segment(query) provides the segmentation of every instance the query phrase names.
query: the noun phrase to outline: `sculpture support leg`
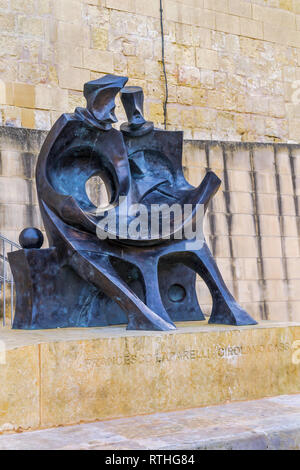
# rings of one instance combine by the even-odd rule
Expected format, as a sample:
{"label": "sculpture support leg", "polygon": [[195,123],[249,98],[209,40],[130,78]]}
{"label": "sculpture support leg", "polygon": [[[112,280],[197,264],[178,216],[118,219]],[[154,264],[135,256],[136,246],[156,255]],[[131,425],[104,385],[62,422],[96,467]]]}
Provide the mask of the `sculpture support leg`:
{"label": "sculpture support leg", "polygon": [[168,322],[161,318],[143,303],[126,284],[114,271],[107,256],[89,252],[80,251],[73,254],[70,264],[75,271],[86,280],[100,289],[106,294],[106,293],[128,313],[128,325],[127,329],[163,330],[172,330],[176,328],[171,322]]}
{"label": "sculpture support leg", "polygon": [[158,260],[151,257],[143,260],[143,265],[139,266],[143,276],[146,301],[146,305],[153,311],[155,312],[162,318],[169,323],[173,324],[171,319],[168,314],[164,306],[162,301],[159,287],[158,272]]}
{"label": "sculpture support leg", "polygon": [[209,323],[221,324],[244,325],[252,325],[258,323],[250,317],[245,310],[240,307],[229,291],[224,281],[215,261],[206,243],[203,246],[199,251],[192,252],[183,256],[183,262],[184,262],[195,270],[203,279],[206,283],[211,293],[213,301],[213,307]]}

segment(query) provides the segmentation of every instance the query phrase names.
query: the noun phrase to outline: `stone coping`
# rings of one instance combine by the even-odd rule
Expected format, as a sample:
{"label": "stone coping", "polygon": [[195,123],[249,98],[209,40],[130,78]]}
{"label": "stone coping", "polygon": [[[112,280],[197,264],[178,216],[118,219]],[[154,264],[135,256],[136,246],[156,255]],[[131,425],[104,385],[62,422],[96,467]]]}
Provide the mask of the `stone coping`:
{"label": "stone coping", "polygon": [[126,325],[122,325],[106,327],[86,328],[62,328],[43,330],[13,330],[8,326],[0,329],[0,341],[4,341],[6,350],[18,348],[26,346],[52,342],[80,341],[97,339],[127,337],[155,337],[168,335],[201,333],[255,330],[270,328],[300,327],[300,322],[276,322],[264,320],[259,322],[259,324],[246,326],[220,325],[208,324],[208,321],[190,322],[176,322],[177,329],[170,331],[130,331],[126,330]]}

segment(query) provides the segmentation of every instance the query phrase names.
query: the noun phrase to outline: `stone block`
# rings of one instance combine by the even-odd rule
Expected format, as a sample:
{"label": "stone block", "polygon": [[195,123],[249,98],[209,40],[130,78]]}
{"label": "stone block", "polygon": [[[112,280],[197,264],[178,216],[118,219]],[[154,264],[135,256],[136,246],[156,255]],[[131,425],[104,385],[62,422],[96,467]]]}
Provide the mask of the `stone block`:
{"label": "stone block", "polygon": [[286,257],[289,258],[299,257],[300,255],[300,249],[299,242],[299,238],[287,237],[289,238],[284,238],[283,242],[284,244],[284,252]]}
{"label": "stone block", "polygon": [[265,41],[268,41],[276,43],[285,45],[288,43],[288,39],[287,34],[285,29],[279,26],[274,25],[269,23],[264,23],[263,25],[264,35],[263,37]]}
{"label": "stone block", "polygon": [[300,301],[300,279],[290,279],[289,282],[288,289],[289,287],[289,299],[292,301]]}
{"label": "stone block", "polygon": [[51,116],[49,111],[37,110],[35,111],[34,112],[35,122],[35,126],[37,129],[44,130],[50,130],[51,124]]}
{"label": "stone block", "polygon": [[[106,0],[106,5],[105,3],[106,8],[114,9],[134,13],[136,9],[134,0],[124,0],[121,2],[118,0]],[[143,3],[144,4],[143,0],[139,0],[138,4],[139,3]],[[154,0],[153,3],[156,4],[156,0]]]}
{"label": "stone block", "polygon": [[287,28],[292,30],[295,29],[295,16],[293,13],[277,8],[272,8],[264,6],[253,4],[253,19],[256,20],[275,25],[279,27]]}
{"label": "stone block", "polygon": [[282,195],[281,198],[281,202],[282,214],[284,215],[295,216],[296,212],[295,202],[295,198],[293,196],[289,195]]}
{"label": "stone block", "polygon": [[216,13],[216,30],[221,31],[232,34],[240,34],[240,20],[241,19],[236,16],[231,15],[223,13]]}
{"label": "stone block", "polygon": [[74,23],[70,23],[61,21],[57,21],[57,39],[58,43],[62,43],[58,47],[65,47],[62,45],[66,43],[74,46],[81,46],[86,48],[90,47],[90,31],[88,27],[80,24]]}
{"label": "stone block", "polygon": [[258,259],[253,257],[251,258],[245,258],[239,261],[242,261],[242,279],[247,280],[255,280],[259,279],[258,260]]}
{"label": "stone block", "polygon": [[204,0],[204,8],[211,10],[222,12],[228,12],[228,2],[223,0]]}
{"label": "stone block", "polygon": [[111,54],[107,51],[102,51],[95,49],[87,49],[83,48],[83,65],[84,67],[97,72],[106,73],[113,73],[113,58]]}
{"label": "stone block", "polygon": [[0,25],[1,31],[3,31],[11,33],[15,32],[16,26],[16,22],[15,15],[10,13],[5,12],[5,13],[0,14]]}
{"label": "stone block", "polygon": [[35,106],[35,87],[31,85],[19,83],[15,83],[13,86],[14,104],[14,105],[18,107],[29,108],[34,108]]}
{"label": "stone block", "polygon": [[18,30],[21,34],[33,36],[40,38],[44,37],[44,23],[42,19],[34,17],[20,16],[18,19]]}
{"label": "stone block", "polygon": [[51,6],[50,0],[39,0],[37,4],[36,5],[37,10],[36,10],[39,15],[47,15],[51,13],[51,9],[52,5]]}
{"label": "stone block", "polygon": [[300,279],[300,258],[288,258],[286,261],[287,263],[288,279]]}
{"label": "stone block", "polygon": [[260,232],[262,236],[275,237],[281,236],[279,216],[270,215],[259,215]]}
{"label": "stone block", "polygon": [[82,15],[82,3],[78,0],[62,0],[64,1],[54,2],[53,7],[53,12],[57,20],[65,21],[71,23],[79,21]]}
{"label": "stone block", "polygon": [[268,319],[271,321],[281,321],[279,322],[289,321],[289,311],[288,302],[283,301],[279,302],[275,302],[269,301],[267,303]]}
{"label": "stone block", "polygon": [[294,216],[283,216],[282,219],[283,228],[283,232],[285,237],[297,237],[298,235],[298,230],[297,223],[299,222],[299,218],[298,218]]}
{"label": "stone block", "polygon": [[[176,332],[167,334],[155,332],[144,333],[140,332],[127,333],[123,327],[82,330],[51,330],[39,332],[21,332],[1,331],[0,339],[6,344],[6,364],[0,366],[0,372],[3,376],[4,389],[0,391],[1,409],[5,416],[0,415],[0,421],[3,430],[12,430],[65,425],[88,421],[145,414],[253,399],[282,394],[299,393],[300,369],[292,362],[293,346],[300,333],[300,327],[296,324],[263,322],[253,327],[210,326],[203,322],[191,325],[181,324]],[[248,377],[256,377],[252,382]]]}
{"label": "stone block", "polygon": [[[230,258],[231,256],[228,236],[215,236],[210,238],[213,240],[213,244],[214,248],[213,253],[214,251],[214,256],[218,258],[218,257],[225,258]],[[212,243],[209,244],[212,245]]]}
{"label": "stone block", "polygon": [[199,87],[201,82],[200,74],[200,70],[196,67],[188,66],[190,67],[184,66],[180,66],[179,69],[178,79],[178,83],[182,85],[186,85],[194,87]]}
{"label": "stone block", "polygon": [[262,194],[258,193],[257,196],[258,210],[259,214],[264,215],[279,215],[278,198],[276,194]]}
{"label": "stone block", "polygon": [[257,193],[266,194],[276,194],[276,181],[275,177],[276,176],[271,173],[267,174],[269,173],[256,172],[255,175],[255,187],[253,187],[253,191],[255,189]]}
{"label": "stone block", "polygon": [[25,2],[22,2],[22,0],[11,0],[10,2],[10,6],[12,10],[30,15],[34,14],[36,10],[36,5],[34,1],[35,0],[29,0]]}
{"label": "stone block", "polygon": [[238,295],[237,295],[239,303],[248,302],[259,302],[262,298],[261,283],[256,280],[240,280],[237,282],[238,290]]}
{"label": "stone block", "polygon": [[23,108],[21,111],[21,121],[22,127],[32,129],[36,128],[35,127],[36,122],[35,121],[35,111],[32,109]]}
{"label": "stone block", "polygon": [[266,301],[274,302],[277,301],[286,301],[288,296],[288,294],[287,285],[285,281],[281,280],[275,280],[267,279],[265,282],[265,288],[264,297]]}
{"label": "stone block", "polygon": [[226,151],[226,168],[230,170],[236,170],[249,171],[251,170],[250,157],[249,151],[250,150],[241,148],[238,146],[234,146],[228,151]]}
{"label": "stone block", "polygon": [[[160,18],[160,11],[159,0],[153,0],[150,2],[147,0],[139,0],[135,2],[135,12],[139,15],[145,16],[149,16],[155,18]],[[121,2],[117,2],[115,3],[119,3]]]}
{"label": "stone block", "polygon": [[232,235],[238,235],[255,236],[255,231],[254,218],[252,215],[244,214],[232,214],[231,217],[231,222],[230,226]]}
{"label": "stone block", "polygon": [[281,194],[286,195],[294,195],[294,190],[293,183],[292,179],[291,174],[280,174],[279,177],[280,190]]}
{"label": "stone block", "polygon": [[194,8],[191,13],[191,23],[196,26],[199,26],[205,28],[211,29],[215,29],[216,23],[216,12],[205,9],[199,8]]}
{"label": "stone block", "polygon": [[137,57],[129,57],[127,58],[128,72],[129,76],[135,78],[140,79],[144,79],[145,77],[145,65],[144,60],[141,59]]}
{"label": "stone block", "polygon": [[218,54],[217,51],[212,50],[208,50],[197,48],[196,49],[196,63],[197,67],[212,70],[218,70],[219,68]]}
{"label": "stone block", "polygon": [[264,34],[263,31],[263,22],[259,21],[252,20],[248,18],[240,18],[240,34],[243,36],[249,37],[255,39],[263,39]]}
{"label": "stone block", "polygon": [[60,87],[62,88],[81,91],[83,90],[84,83],[90,80],[90,70],[81,69],[73,67],[67,67],[60,67],[58,71],[59,83]]}
{"label": "stone block", "polygon": [[244,17],[251,18],[252,16],[252,11],[251,4],[247,2],[240,0],[228,0],[228,12],[233,15],[235,15],[240,17]]}
{"label": "stone block", "polygon": [[275,171],[274,153],[274,149],[272,145],[268,146],[259,146],[253,150],[253,162],[255,171],[260,172],[268,172],[274,173]]}
{"label": "stone block", "polygon": [[254,258],[258,258],[258,252],[257,241],[255,236],[250,237],[248,236],[233,236],[232,238],[232,242],[233,256],[237,258],[248,258],[250,252]]}
{"label": "stone block", "polygon": [[228,180],[230,191],[237,191],[237,192],[241,191],[243,192],[251,190],[251,182],[250,173],[245,171],[236,171],[228,170]]}
{"label": "stone block", "polygon": [[31,428],[38,428],[40,424],[40,404],[39,387],[40,383],[39,366],[39,346],[34,344],[27,346],[20,347],[17,340],[12,340],[9,336],[5,342],[1,337],[1,347],[0,378],[1,382],[0,397],[0,432],[24,430]]}
{"label": "stone block", "polygon": [[10,204],[14,203],[19,204],[30,204],[31,202],[30,186],[24,178],[18,177],[20,178],[14,177],[5,177],[1,176],[0,179],[1,187],[2,189],[0,193],[0,204]]}
{"label": "stone block", "polygon": [[227,197],[229,202],[229,205],[231,213],[236,214],[253,214],[254,210],[252,193],[248,192],[231,192],[233,191],[229,192]]}
{"label": "stone block", "polygon": [[273,257],[277,258],[281,258],[282,256],[282,245],[281,238],[279,237],[261,237],[260,240],[261,245],[262,249],[262,254],[263,258]]}
{"label": "stone block", "polygon": [[276,164],[277,172],[281,174],[290,174],[291,172],[291,164],[290,159],[289,152],[288,148],[282,147],[284,148],[279,147],[276,151]]}
{"label": "stone block", "polygon": [[283,263],[281,258],[264,258],[263,261],[264,276],[266,279],[275,280],[279,280],[284,279]]}

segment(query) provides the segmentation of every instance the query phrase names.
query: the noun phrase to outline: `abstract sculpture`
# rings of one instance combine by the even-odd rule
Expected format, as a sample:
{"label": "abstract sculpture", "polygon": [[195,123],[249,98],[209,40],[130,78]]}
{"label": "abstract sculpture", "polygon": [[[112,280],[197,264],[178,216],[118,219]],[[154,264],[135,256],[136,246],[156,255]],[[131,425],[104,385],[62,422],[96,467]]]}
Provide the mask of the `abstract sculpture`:
{"label": "abstract sculpture", "polygon": [[[77,108],[73,114],[65,114],[60,117],[47,136],[39,156],[36,171],[36,182],[40,208],[50,247],[41,250],[41,233],[34,229],[27,229],[19,239],[24,249],[8,254],[17,289],[16,309],[13,328],[34,329],[115,325],[127,323],[127,329],[172,330],[176,321],[204,320],[204,316],[198,304],[195,289],[196,272],[204,279],[212,295],[213,305],[209,323],[243,325],[256,323],[236,302],[227,288],[206,243],[199,224],[210,200],[222,183],[213,172],[208,172],[198,188],[189,185],[183,176],[182,163],[183,133],[157,129],[143,118],[143,90],[137,87],[124,87],[128,78],[108,75],[84,85],[84,95],[87,101],[87,108]],[[101,176],[110,196],[109,206],[98,209],[89,199],[86,190],[86,183],[92,176]],[[118,131],[111,126],[115,121],[115,97],[119,91],[129,121]],[[154,230],[153,213],[158,216]],[[133,211],[137,206],[140,216]]]}

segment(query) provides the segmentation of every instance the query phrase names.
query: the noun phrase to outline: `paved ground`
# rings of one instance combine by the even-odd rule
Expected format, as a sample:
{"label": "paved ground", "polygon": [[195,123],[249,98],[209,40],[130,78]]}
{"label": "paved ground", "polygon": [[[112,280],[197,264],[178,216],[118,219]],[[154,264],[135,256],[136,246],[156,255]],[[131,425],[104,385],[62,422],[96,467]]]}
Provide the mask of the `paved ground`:
{"label": "paved ground", "polygon": [[126,418],[52,429],[14,434],[0,435],[0,450],[11,449],[63,449],[67,450],[74,449],[97,449],[101,450],[146,449],[156,450],[187,449],[292,449],[300,450],[300,395],[291,395],[246,402],[200,408],[181,411]]}

